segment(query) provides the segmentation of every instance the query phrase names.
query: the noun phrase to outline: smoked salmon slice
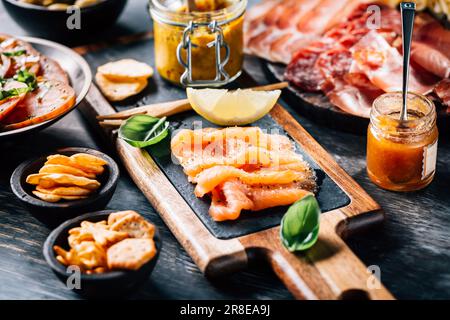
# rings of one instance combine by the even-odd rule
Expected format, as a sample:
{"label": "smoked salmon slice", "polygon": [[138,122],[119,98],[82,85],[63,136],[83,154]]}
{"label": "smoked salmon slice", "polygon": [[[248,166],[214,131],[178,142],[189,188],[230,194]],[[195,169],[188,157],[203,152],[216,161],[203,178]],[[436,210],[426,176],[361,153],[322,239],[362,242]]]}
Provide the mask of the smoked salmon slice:
{"label": "smoked salmon slice", "polygon": [[266,186],[262,187],[248,186],[237,180],[225,181],[219,188],[212,190],[212,203],[209,212],[212,218],[216,221],[234,220],[238,218],[243,210],[248,210],[257,211],[279,206],[284,206],[289,205],[309,194],[311,192],[300,188],[294,184],[283,186]]}
{"label": "smoked salmon slice", "polygon": [[238,179],[248,185],[281,185],[288,184],[293,182],[306,180],[309,178],[307,173],[290,170],[273,171],[269,170],[256,171],[252,172],[247,172],[244,170],[229,166],[215,166],[217,167],[210,168],[200,173],[196,179],[195,195],[198,197],[202,197],[206,194],[210,192],[216,187],[225,181],[231,179]]}
{"label": "smoked salmon slice", "polygon": [[194,192],[197,197],[203,197],[209,193],[212,201],[209,212],[214,221],[236,220],[244,210],[256,211],[278,206],[283,206],[291,204],[307,194],[316,190],[316,181],[314,172],[300,154],[296,153],[294,144],[285,136],[277,133],[269,134],[256,127],[231,127],[219,130],[210,128],[193,130],[181,130],[172,138],[171,143],[172,154],[180,163],[190,182],[196,184]]}

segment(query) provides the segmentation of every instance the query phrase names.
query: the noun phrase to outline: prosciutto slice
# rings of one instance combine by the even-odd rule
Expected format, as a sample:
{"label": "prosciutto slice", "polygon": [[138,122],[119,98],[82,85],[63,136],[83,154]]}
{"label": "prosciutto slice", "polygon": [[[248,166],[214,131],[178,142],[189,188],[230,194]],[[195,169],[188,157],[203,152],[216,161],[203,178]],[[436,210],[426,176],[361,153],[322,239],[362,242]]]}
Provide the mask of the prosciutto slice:
{"label": "prosciutto slice", "polygon": [[427,44],[419,42],[412,42],[411,58],[412,60],[426,70],[437,76],[441,78],[449,78],[450,74],[450,59],[440,51]]}
{"label": "prosciutto slice", "polygon": [[324,32],[341,21],[351,14],[356,7],[368,0],[287,0],[283,1],[277,0],[267,0],[249,10],[245,23],[244,30],[245,52],[251,54],[264,58],[273,62],[289,63],[294,55],[298,50],[307,46],[313,42],[321,39]]}
{"label": "prosciutto slice", "polygon": [[444,28],[440,23],[430,16],[426,14],[421,14],[416,18],[415,28],[413,36],[415,41],[424,43],[430,46],[439,51],[450,59],[450,30]]}
{"label": "prosciutto slice", "polygon": [[[398,50],[393,47],[377,32],[373,30],[368,33],[357,43],[350,49],[353,56],[353,64],[350,72],[358,71],[365,74],[370,81],[377,87],[386,92],[397,91],[401,90],[402,86],[402,75],[403,59]],[[437,82],[436,79],[428,79],[428,77],[422,76],[413,68],[411,68],[409,83],[409,90],[420,93],[429,93]]]}

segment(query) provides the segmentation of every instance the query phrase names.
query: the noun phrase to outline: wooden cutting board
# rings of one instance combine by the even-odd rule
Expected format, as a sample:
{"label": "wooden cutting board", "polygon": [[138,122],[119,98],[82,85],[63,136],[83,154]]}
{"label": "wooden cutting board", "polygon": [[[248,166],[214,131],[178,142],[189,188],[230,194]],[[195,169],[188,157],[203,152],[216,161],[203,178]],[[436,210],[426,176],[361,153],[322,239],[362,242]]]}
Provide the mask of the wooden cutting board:
{"label": "wooden cutting board", "polygon": [[[162,156],[153,149],[145,150],[135,149],[116,137],[113,131],[104,129],[100,132],[114,145],[129,174],[203,273],[209,277],[221,276],[247,267],[251,259],[262,259],[269,263],[275,272],[297,299],[393,299],[392,295],[351,251],[342,238],[376,225],[383,221],[384,215],[380,207],[333,159],[303,128],[282,106],[277,105],[260,125],[279,126],[294,140],[313,167],[324,175],[321,188],[318,195],[319,202],[326,211],[321,215],[319,239],[313,248],[303,253],[292,254],[282,246],[279,236],[279,224],[283,211],[268,212],[269,219],[259,215],[264,222],[259,222],[258,216],[246,218],[237,222],[237,228],[232,222],[222,225],[208,221],[201,204],[193,202],[202,200],[189,198],[186,191],[189,185],[179,183],[181,178],[176,178],[165,165]],[[113,108],[104,98],[94,84],[80,108],[88,120],[99,129],[95,116],[113,113],[124,107],[117,105]],[[146,42],[141,49],[138,43],[108,50],[106,56],[123,57],[140,56],[139,49],[151,54]],[[169,86],[156,75],[151,90],[164,91],[175,99],[183,97],[184,93],[180,89]],[[183,125],[192,120],[193,112],[187,112],[169,120]],[[101,59],[88,56],[88,60],[94,69]],[[153,95],[159,97],[154,91]]]}

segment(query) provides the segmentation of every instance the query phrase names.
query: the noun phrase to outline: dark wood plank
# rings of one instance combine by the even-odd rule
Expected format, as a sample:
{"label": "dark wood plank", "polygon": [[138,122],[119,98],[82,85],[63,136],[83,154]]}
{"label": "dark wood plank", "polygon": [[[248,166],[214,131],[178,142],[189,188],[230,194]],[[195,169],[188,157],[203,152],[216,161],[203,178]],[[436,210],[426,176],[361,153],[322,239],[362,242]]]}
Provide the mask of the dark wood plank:
{"label": "dark wood plank", "polygon": [[[450,184],[450,145],[441,138],[438,153],[437,174],[435,180],[425,191],[407,194],[393,193],[381,190],[370,183],[365,172],[365,136],[343,133],[316,124],[295,112],[295,105],[289,109],[295,117],[308,131],[367,192],[385,209],[387,220],[382,228],[348,239],[347,243],[366,265],[378,265],[381,269],[381,280],[398,299],[411,299],[450,298],[450,254],[448,249],[450,245],[450,201],[447,194]],[[0,156],[2,167],[0,171],[0,269],[0,299],[49,299],[54,298],[73,299],[78,297],[68,292],[45,264],[41,254],[41,246],[49,230],[22,208],[10,191],[9,178],[12,171],[21,161],[47,150],[51,150],[61,146],[85,146],[106,149],[101,145],[97,145],[99,138],[90,134],[78,112],[74,111],[60,122],[29,139],[2,144]],[[165,242],[160,260],[146,288],[132,298],[192,299],[211,298],[229,298],[282,299],[292,297],[271,271],[260,262],[251,266],[251,272],[244,272],[211,282],[204,278],[193,262],[166,228],[143,196],[127,176],[123,175],[109,208],[121,209],[131,203],[160,227]],[[131,26],[128,31],[132,33],[145,31],[149,24],[145,8],[146,0],[133,0],[130,9],[121,18],[122,24]],[[25,34],[18,25],[10,20],[0,2],[0,31],[15,34]],[[269,82],[257,59],[246,59],[246,65],[260,84]]]}

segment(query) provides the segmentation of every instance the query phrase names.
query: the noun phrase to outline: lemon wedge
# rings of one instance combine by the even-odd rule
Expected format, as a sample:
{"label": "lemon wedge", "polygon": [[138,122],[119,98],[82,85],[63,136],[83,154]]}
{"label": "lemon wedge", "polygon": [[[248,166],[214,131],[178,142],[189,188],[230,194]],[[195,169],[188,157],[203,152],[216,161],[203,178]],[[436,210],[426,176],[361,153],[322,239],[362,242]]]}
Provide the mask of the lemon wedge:
{"label": "lemon wedge", "polygon": [[265,91],[255,91],[250,89],[230,91],[223,89],[199,89],[187,88],[187,97],[192,107],[196,112],[207,120],[215,124],[223,126],[242,125],[252,123],[266,115],[275,105],[281,93],[281,90]]}

